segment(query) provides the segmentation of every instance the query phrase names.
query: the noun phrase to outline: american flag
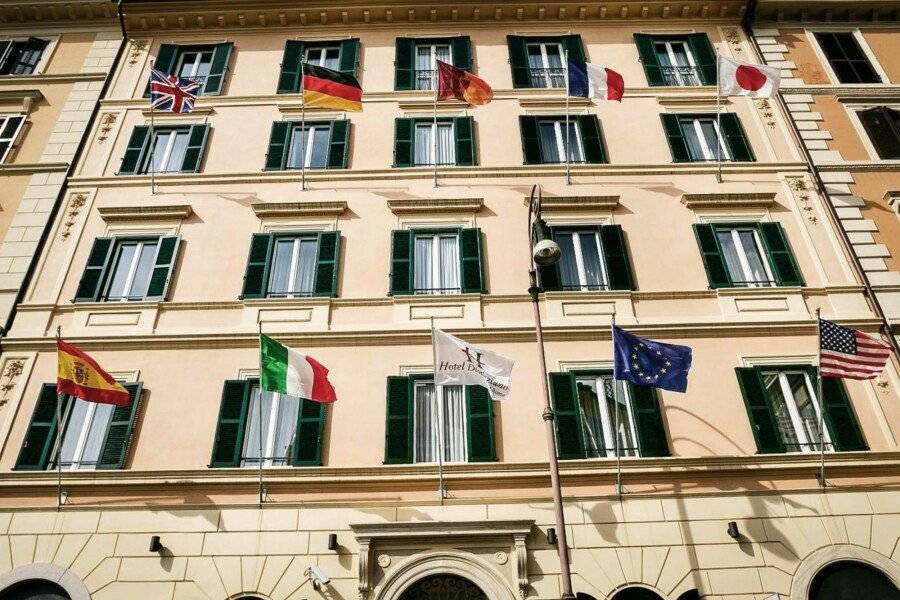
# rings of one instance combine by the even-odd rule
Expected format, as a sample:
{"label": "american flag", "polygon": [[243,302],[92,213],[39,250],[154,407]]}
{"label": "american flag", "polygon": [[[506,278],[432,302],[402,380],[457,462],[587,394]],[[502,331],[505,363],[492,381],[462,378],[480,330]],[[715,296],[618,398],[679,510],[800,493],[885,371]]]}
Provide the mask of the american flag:
{"label": "american flag", "polygon": [[152,109],[180,113],[188,113],[192,111],[199,87],[199,83],[172,75],[166,74],[154,68],[151,72],[150,87]]}
{"label": "american flag", "polygon": [[822,377],[858,379],[873,379],[882,373],[893,348],[886,342],[856,330],[840,326],[820,318],[820,355],[821,359],[820,372]]}

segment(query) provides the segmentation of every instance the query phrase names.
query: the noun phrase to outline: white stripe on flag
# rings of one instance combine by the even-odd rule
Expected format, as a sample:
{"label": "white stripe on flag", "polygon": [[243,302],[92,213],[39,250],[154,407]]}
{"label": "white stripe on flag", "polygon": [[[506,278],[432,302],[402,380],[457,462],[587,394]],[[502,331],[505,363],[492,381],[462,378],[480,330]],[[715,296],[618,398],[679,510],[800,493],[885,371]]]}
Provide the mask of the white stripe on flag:
{"label": "white stripe on flag", "polygon": [[286,390],[287,395],[305,398],[310,398],[312,393],[314,380],[314,373],[312,368],[306,359],[306,356],[292,349],[288,348],[288,362],[286,376]]}

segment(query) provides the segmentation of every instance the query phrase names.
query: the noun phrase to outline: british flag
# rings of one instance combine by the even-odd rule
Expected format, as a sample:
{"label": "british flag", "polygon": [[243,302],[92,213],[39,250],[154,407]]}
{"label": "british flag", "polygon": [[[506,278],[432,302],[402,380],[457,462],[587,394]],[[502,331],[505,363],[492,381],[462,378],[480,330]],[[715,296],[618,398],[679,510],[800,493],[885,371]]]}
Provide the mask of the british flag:
{"label": "british flag", "polygon": [[191,113],[200,85],[199,83],[172,75],[168,75],[160,71],[153,69],[151,71],[150,88],[152,109],[180,113]]}

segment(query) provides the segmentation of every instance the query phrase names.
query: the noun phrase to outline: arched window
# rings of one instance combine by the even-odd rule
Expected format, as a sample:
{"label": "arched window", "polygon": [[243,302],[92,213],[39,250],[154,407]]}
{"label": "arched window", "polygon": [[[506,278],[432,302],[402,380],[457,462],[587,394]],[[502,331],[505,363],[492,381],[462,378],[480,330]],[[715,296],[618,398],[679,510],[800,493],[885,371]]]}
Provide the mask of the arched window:
{"label": "arched window", "polygon": [[416,582],[402,593],[400,600],[487,600],[487,597],[481,589],[471,582],[464,578],[448,574],[441,574],[426,577]]}
{"label": "arched window", "polygon": [[577,592],[579,593],[576,593],[576,600],[596,600],[594,597],[589,594],[581,592]]}
{"label": "arched window", "polygon": [[0,593],[0,597],[4,600],[71,600],[70,596],[66,593],[64,589],[52,582],[41,580],[29,580],[17,584]]}
{"label": "arched window", "polygon": [[680,595],[677,600],[700,600],[700,596],[698,591],[696,589],[692,589],[685,592]]}
{"label": "arched window", "polygon": [[882,572],[868,565],[859,562],[849,561],[841,561],[829,565],[822,569],[814,578],[810,587],[809,600],[857,600],[861,598],[869,598],[881,600],[900,600],[900,589]]}
{"label": "arched window", "polygon": [[635,587],[629,587],[617,592],[612,598],[612,600],[663,600],[659,595],[652,591],[645,588]]}

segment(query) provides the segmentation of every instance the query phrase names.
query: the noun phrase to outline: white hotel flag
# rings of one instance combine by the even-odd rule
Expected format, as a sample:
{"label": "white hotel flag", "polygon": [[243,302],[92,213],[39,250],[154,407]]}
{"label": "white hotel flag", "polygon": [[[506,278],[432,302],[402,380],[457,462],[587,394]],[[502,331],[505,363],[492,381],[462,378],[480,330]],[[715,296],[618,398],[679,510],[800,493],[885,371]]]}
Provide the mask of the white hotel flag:
{"label": "white hotel flag", "polygon": [[761,98],[771,98],[777,91],[780,84],[781,72],[779,68],[746,62],[718,55],[718,91],[721,96],[747,96]]}
{"label": "white hotel flag", "polygon": [[433,337],[435,368],[435,385],[480,385],[488,389],[492,400],[501,400],[506,398],[510,391],[513,361],[494,352],[473,346],[462,340],[438,329],[433,329]]}

